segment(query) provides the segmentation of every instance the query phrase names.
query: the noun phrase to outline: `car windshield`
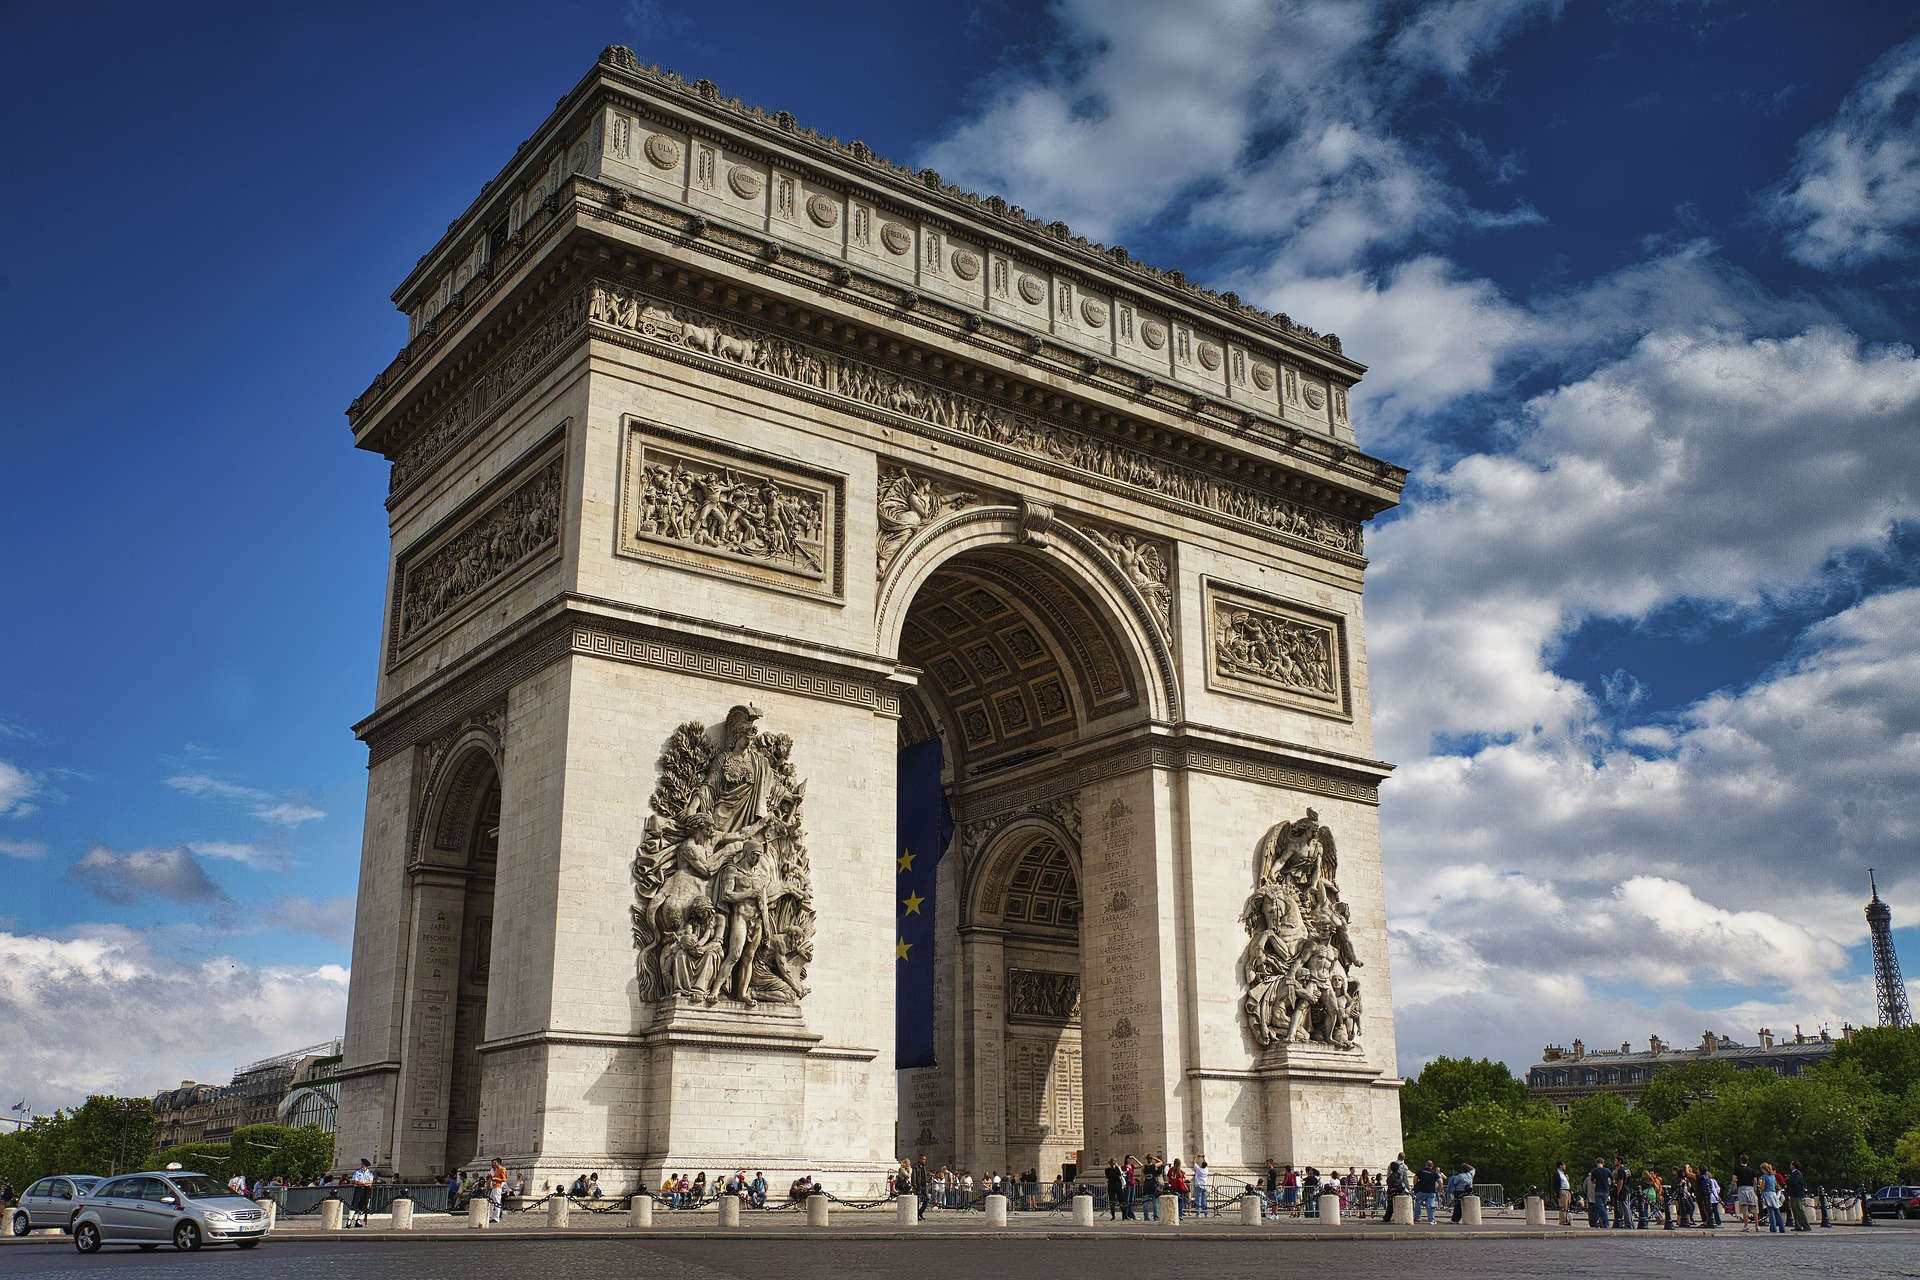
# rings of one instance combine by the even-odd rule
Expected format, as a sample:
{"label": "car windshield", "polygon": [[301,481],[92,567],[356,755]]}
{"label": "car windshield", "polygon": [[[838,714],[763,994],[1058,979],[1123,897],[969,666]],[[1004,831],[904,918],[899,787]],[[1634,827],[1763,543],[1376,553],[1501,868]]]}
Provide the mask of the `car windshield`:
{"label": "car windshield", "polygon": [[73,1179],[78,1188],[84,1192],[90,1190],[99,1183],[101,1179],[93,1177],[80,1176]]}
{"label": "car windshield", "polygon": [[234,1196],[234,1192],[224,1184],[204,1175],[177,1175],[170,1178],[179,1191],[189,1199],[206,1199]]}

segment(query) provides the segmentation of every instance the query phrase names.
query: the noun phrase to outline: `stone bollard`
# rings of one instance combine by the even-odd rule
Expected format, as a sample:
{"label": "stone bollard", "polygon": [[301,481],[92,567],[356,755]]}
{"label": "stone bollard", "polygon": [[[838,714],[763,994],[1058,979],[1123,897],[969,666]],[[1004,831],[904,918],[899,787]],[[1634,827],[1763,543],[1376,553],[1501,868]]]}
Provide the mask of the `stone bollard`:
{"label": "stone bollard", "polygon": [[1482,1205],[1480,1196],[1469,1194],[1461,1197],[1461,1225],[1468,1226],[1482,1226]]}
{"label": "stone bollard", "polygon": [[1176,1195],[1160,1195],[1158,1199],[1158,1213],[1160,1221],[1164,1226],[1178,1226],[1180,1221],[1180,1198]]}
{"label": "stone bollard", "polygon": [[654,1201],[652,1196],[645,1194],[635,1194],[630,1201],[627,1225],[631,1228],[652,1228]]}
{"label": "stone bollard", "polygon": [[1076,1194],[1072,1200],[1072,1222],[1077,1227],[1092,1227],[1094,1223],[1094,1197],[1089,1194]]}
{"label": "stone bollard", "polygon": [[1547,1226],[1546,1207],[1544,1198],[1538,1195],[1527,1195],[1525,1203],[1525,1220],[1527,1226],[1542,1227]]}
{"label": "stone bollard", "polygon": [[809,1227],[827,1227],[829,1223],[829,1200],[825,1194],[816,1193],[808,1196],[806,1201],[807,1223]]}
{"label": "stone bollard", "polygon": [[391,1203],[391,1228],[395,1230],[412,1230],[415,1205],[412,1199],[407,1197],[398,1197]]}
{"label": "stone bollard", "polygon": [[565,1193],[557,1191],[549,1195],[547,1205],[547,1225],[552,1228],[566,1228],[570,1221],[570,1203]]}
{"label": "stone bollard", "polygon": [[1262,1208],[1260,1199],[1257,1195],[1250,1193],[1241,1198],[1239,1205],[1242,1225],[1247,1226],[1258,1227],[1262,1220]]}
{"label": "stone bollard", "polygon": [[984,1202],[986,1226],[999,1228],[1007,1227],[1008,1199],[1005,1195],[993,1194],[987,1196]]}
{"label": "stone bollard", "polygon": [[914,1194],[903,1194],[896,1197],[896,1225],[903,1227],[912,1227],[919,1224],[918,1199]]}
{"label": "stone bollard", "polygon": [[1393,1196],[1391,1201],[1390,1220],[1393,1225],[1413,1226],[1413,1197],[1409,1194],[1401,1193]]}
{"label": "stone bollard", "polygon": [[722,1228],[739,1228],[741,1220],[740,1199],[738,1195],[723,1195],[716,1198],[718,1226]]}
{"label": "stone bollard", "polygon": [[467,1208],[467,1221],[470,1228],[483,1229],[489,1226],[490,1204],[484,1196],[476,1194],[470,1198]]}
{"label": "stone bollard", "polygon": [[1323,1194],[1318,1197],[1319,1217],[1322,1226],[1339,1227],[1341,1223],[1341,1212],[1338,1194]]}
{"label": "stone bollard", "polygon": [[331,1198],[320,1202],[322,1230],[331,1231],[341,1230],[343,1226],[344,1204],[340,1200]]}
{"label": "stone bollard", "polygon": [[256,1202],[259,1208],[265,1212],[268,1229],[272,1230],[277,1224],[278,1201],[269,1197],[260,1199]]}

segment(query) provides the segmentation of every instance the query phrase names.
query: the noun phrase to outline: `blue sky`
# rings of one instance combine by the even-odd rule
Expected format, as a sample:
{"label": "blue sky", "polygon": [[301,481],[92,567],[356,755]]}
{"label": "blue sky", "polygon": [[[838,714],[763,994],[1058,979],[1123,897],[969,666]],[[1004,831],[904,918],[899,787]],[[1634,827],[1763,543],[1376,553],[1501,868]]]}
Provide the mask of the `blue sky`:
{"label": "blue sky", "polygon": [[[384,571],[384,462],[352,450],[342,411],[405,338],[386,294],[608,43],[958,182],[1328,330],[1373,368],[1354,403],[1363,446],[1416,468],[1408,503],[1374,530],[1368,618],[1381,755],[1401,763],[1383,812],[1403,1068],[1439,1052],[1492,1051],[1521,1066],[1547,1040],[1672,1039],[1871,1018],[1860,907],[1866,865],[1878,865],[1911,965],[1920,967],[1920,668],[1910,640],[1920,622],[1920,372],[1911,349],[1920,225],[1920,15],[1911,6],[1685,2],[1129,3],[700,6],[644,3],[277,8],[98,5],[16,14],[0,56],[9,197],[0,203],[0,367],[6,387],[0,592],[0,1091],[50,1106],[101,1088],[143,1092],[334,1033],[342,1013],[366,758],[347,727],[370,709]],[[1458,1002],[1461,985],[1515,996]]]}

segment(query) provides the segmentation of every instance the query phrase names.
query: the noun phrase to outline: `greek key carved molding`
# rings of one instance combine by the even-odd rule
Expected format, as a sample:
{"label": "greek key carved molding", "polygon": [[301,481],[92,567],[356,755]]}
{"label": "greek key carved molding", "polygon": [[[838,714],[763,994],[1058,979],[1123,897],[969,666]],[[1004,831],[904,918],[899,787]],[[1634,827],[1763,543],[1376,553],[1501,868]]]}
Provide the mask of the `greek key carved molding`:
{"label": "greek key carved molding", "polygon": [[843,591],[844,478],[716,440],[629,418],[619,554],[675,564],[837,600]]}
{"label": "greek key carved molding", "polygon": [[1351,717],[1344,618],[1207,579],[1204,586],[1208,614],[1209,686],[1223,691],[1294,706],[1342,718]]}
{"label": "greek key carved molding", "polygon": [[1016,454],[1091,475],[1165,501],[1178,503],[1347,554],[1362,554],[1361,524],[1157,456],[1144,449],[1108,441],[838,353],[819,351],[785,338],[736,325],[604,280],[592,284],[591,319],[642,337],[961,434]]}
{"label": "greek key carved molding", "polygon": [[390,628],[390,662],[442,622],[557,547],[562,527],[563,453],[555,447],[542,463],[517,467],[442,524],[452,532],[436,531],[400,554]]}

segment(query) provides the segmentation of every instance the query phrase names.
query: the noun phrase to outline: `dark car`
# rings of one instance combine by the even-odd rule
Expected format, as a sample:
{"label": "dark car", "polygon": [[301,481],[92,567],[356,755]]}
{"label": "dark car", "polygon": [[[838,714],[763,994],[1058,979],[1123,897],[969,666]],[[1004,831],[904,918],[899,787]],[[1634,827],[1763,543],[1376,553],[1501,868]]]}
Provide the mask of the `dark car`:
{"label": "dark car", "polygon": [[1908,1185],[1893,1185],[1883,1187],[1868,1198],[1867,1205],[1869,1216],[1920,1219],[1920,1186]]}

